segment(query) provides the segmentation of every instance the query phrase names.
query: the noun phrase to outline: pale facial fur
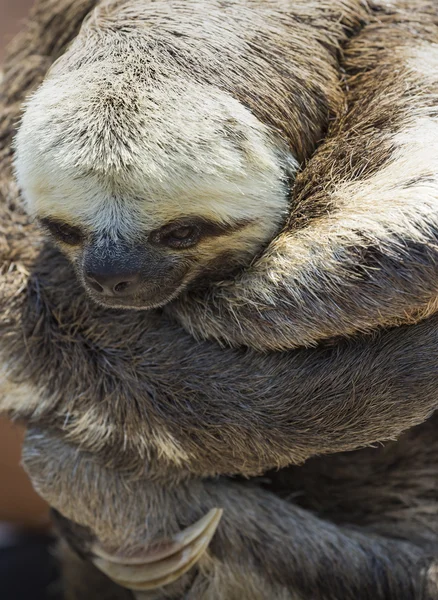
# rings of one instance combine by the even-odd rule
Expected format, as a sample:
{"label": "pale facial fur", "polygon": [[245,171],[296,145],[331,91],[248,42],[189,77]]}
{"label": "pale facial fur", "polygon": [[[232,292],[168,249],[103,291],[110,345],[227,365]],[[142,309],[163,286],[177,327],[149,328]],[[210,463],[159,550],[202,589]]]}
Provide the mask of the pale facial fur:
{"label": "pale facial fur", "polygon": [[239,102],[217,88],[184,80],[140,81],[127,64],[122,74],[115,64],[108,63],[104,73],[94,65],[87,65],[73,72],[49,76],[27,105],[16,140],[16,172],[29,212],[44,223],[74,264],[80,279],[96,301],[113,307],[152,308],[169,302],[199,276],[247,264],[280,227],[288,210],[288,180],[296,169],[297,163],[270,131]]}

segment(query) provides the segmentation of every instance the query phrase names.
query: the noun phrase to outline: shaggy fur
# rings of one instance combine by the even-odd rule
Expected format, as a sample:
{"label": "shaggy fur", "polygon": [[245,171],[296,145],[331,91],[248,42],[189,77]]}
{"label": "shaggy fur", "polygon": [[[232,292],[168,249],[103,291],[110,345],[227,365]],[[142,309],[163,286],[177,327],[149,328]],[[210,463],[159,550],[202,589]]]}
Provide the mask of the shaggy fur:
{"label": "shaggy fur", "polygon": [[[186,597],[207,600],[269,599],[386,600],[436,599],[438,592],[431,575],[434,567],[429,564],[438,553],[436,417],[385,448],[364,450],[322,459],[313,459],[303,466],[273,474],[257,482],[239,482],[223,479],[160,485],[132,478],[97,465],[93,457],[68,446],[63,438],[47,435],[47,430],[31,432],[27,442],[26,462],[37,486],[47,499],[62,509],[75,522],[92,524],[93,532],[111,548],[123,541],[129,546],[136,539],[140,548],[148,540],[166,539],[167,535],[194,521],[212,506],[219,505],[225,508],[223,520],[206,556],[200,561],[198,570],[190,573],[176,585],[146,598],[181,598],[184,590],[191,590]],[[63,531],[87,553],[88,532],[63,524]],[[76,477],[60,476],[75,470]],[[166,514],[166,524],[156,516]],[[97,506],[106,508],[96,516]]]}
{"label": "shaggy fur", "polygon": [[[1,409],[31,425],[25,449],[25,460],[38,489],[65,517],[87,528],[87,533],[110,549],[141,548],[190,524],[213,506],[225,507],[224,518],[209,552],[179,584],[154,596],[195,600],[244,599],[315,600],[426,600],[438,598],[436,582],[437,531],[436,419],[432,419],[390,445],[308,462],[290,473],[247,482],[226,478],[227,474],[259,475],[272,468],[300,463],[311,456],[353,449],[399,436],[401,432],[426,420],[437,406],[436,367],[438,356],[437,318],[340,343],[335,347],[264,355],[248,350],[221,349],[209,342],[197,343],[158,311],[131,314],[97,308],[82,295],[68,262],[54,249],[46,244],[18,207],[18,192],[12,178],[10,145],[22,98],[40,81],[50,61],[64,49],[58,32],[65,34],[64,45],[75,33],[90,3],[39,1],[26,32],[17,40],[5,68],[1,111],[0,204],[2,283],[0,289],[0,351],[5,378]],[[341,138],[332,162],[312,160],[303,173],[301,182],[310,206],[312,181],[323,181],[328,169],[336,170],[343,143],[348,154],[348,139]],[[367,67],[362,46],[355,66],[360,73]],[[284,488],[294,495],[285,500]],[[87,598],[83,589],[76,597]]]}
{"label": "shaggy fur", "polygon": [[389,326],[413,322],[436,311],[438,287],[438,117],[436,108],[438,100],[438,9],[436,4],[424,2],[405,3],[395,2],[393,11],[382,12],[346,46],[344,62],[349,101],[348,112],[330,128],[325,142],[296,180],[290,215],[286,226],[254,264],[234,280],[220,282],[175,303],[168,311],[177,316],[185,328],[199,338],[212,338],[234,346],[246,345],[261,350],[281,350],[304,345],[312,345],[321,340],[374,330],[378,326]]}
{"label": "shaggy fur", "polygon": [[[285,217],[287,205],[287,179],[295,174],[297,161],[307,160],[328,126],[330,117],[340,114],[343,104],[336,51],[368,15],[358,2],[298,2],[293,7],[284,2],[209,2],[204,9],[195,1],[142,3],[128,0],[104,3],[87,19],[74,43],[50,71],[42,88],[30,99],[17,139],[17,173],[30,211],[52,225],[51,231],[74,226],[80,241],[61,244],[93,298],[113,307],[158,307],[176,298],[189,286],[199,290],[201,276],[218,277],[218,265],[227,272],[248,263],[272,237]],[[435,106],[438,93],[437,10],[431,4],[417,3],[414,13],[399,4],[393,14],[379,15],[347,45],[344,62],[350,104],[344,118],[336,119],[321,150],[314,158],[324,176],[310,190],[304,174],[296,181],[288,224],[256,262],[237,279],[223,281],[191,295],[170,309],[191,334],[263,350],[281,350],[421,319],[435,311],[437,300],[437,242],[438,188],[435,167],[438,157],[438,128]],[[125,294],[103,297],[91,274],[108,265],[140,274],[141,285]],[[161,232],[196,219],[199,235],[192,246],[169,248]]]}
{"label": "shaggy fur", "polygon": [[[27,105],[17,137],[16,171],[29,211],[42,221],[74,263],[80,279],[94,299],[112,307],[152,308],[164,305],[207,274],[218,277],[218,267],[228,273],[250,261],[281,227],[287,215],[290,182],[300,162],[309,157],[331,120],[344,106],[337,57],[341,44],[360,22],[361,0],[295,2],[293,7],[283,0],[271,2],[163,1],[149,3],[126,0],[101,3],[85,22],[75,42],[50,70],[43,84]],[[103,296],[93,276],[101,267],[140,273],[139,285],[123,294]],[[195,240],[175,240],[168,234],[182,225],[195,228]]]}

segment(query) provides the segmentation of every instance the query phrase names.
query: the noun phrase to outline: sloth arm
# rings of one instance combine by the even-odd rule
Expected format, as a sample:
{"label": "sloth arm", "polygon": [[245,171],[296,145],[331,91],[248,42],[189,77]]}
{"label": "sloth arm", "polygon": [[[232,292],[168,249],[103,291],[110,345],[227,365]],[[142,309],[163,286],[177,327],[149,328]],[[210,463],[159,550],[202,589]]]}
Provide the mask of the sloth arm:
{"label": "sloth arm", "polygon": [[288,224],[252,265],[234,280],[213,285],[206,291],[190,293],[168,309],[191,334],[198,338],[210,338],[234,346],[247,346],[260,350],[283,350],[301,346],[312,346],[321,340],[373,330],[377,327],[414,322],[436,310],[438,285],[438,120],[436,113],[438,94],[438,49],[430,40],[438,39],[438,11],[433,7],[428,14],[404,14],[399,20],[396,14],[366,28],[348,44],[345,57],[349,106],[347,114],[334,124],[326,139],[297,180]]}
{"label": "sloth arm", "polygon": [[[149,315],[135,315],[144,326],[137,339],[121,335],[120,322],[113,332],[128,361],[120,363],[114,358],[115,340],[109,340],[107,350],[101,344],[115,315],[91,317],[73,294],[67,295],[72,279],[52,290],[41,272],[42,289],[29,308],[35,322],[26,321],[32,333],[23,361],[35,377],[36,356],[50,382],[46,401],[40,389],[20,405],[14,404],[14,413],[23,417],[34,401],[34,415],[28,414],[29,431],[24,450],[24,462],[39,493],[66,518],[90,529],[99,546],[114,552],[131,548],[145,553],[145,582],[162,568],[147,561],[150,547],[189,526],[217,506],[225,511],[207,555],[200,558],[198,571],[192,569],[168,589],[170,597],[183,598],[179,585],[191,588],[187,599],[235,598],[295,600],[295,588],[308,600],[325,599],[327,589],[333,589],[333,597],[351,600],[388,599],[423,600],[422,587],[431,562],[419,543],[394,539],[363,529],[335,526],[252,484],[207,476],[218,472],[251,474],[300,460],[312,455],[350,448],[399,435],[400,431],[424,420],[437,407],[436,368],[438,357],[438,317],[335,347],[268,354],[222,348],[207,342],[197,344],[179,329]],[[47,344],[52,319],[44,311],[46,302],[57,307],[56,317],[66,336],[63,357],[59,357],[55,334]],[[77,310],[83,320],[75,337],[65,328],[64,309],[77,303]],[[116,567],[100,562],[98,566],[114,577],[119,566],[125,582],[131,571],[116,561]],[[174,440],[187,455],[185,459],[175,451],[175,465],[165,453]],[[43,255],[41,264],[50,278],[51,264]],[[162,441],[160,456],[153,452],[157,439]],[[212,594],[198,597],[196,590],[207,588]],[[135,348],[142,348],[143,357],[129,355]],[[72,382],[71,374],[81,369],[81,377]],[[132,324],[133,316],[122,315],[120,319]],[[145,443],[149,445],[149,455],[141,454]],[[135,378],[140,378],[142,385],[135,390]],[[90,349],[98,350],[90,361]]]}
{"label": "sloth arm", "polygon": [[[90,304],[77,286],[70,266],[50,247],[39,258],[25,294],[21,291],[22,308],[2,324],[1,350],[10,378],[4,395],[0,395],[0,409],[16,419],[61,429],[67,438],[119,469],[160,477],[160,471],[150,472],[149,456],[160,455],[164,472],[202,477],[239,474],[247,476],[259,475],[270,469],[300,463],[314,455],[339,452],[398,437],[401,432],[425,420],[438,406],[436,367],[438,360],[438,317],[352,340],[344,340],[335,346],[265,354],[250,350],[223,348],[212,342],[194,342],[191,336],[153,311],[115,314]],[[5,273],[5,289],[26,288],[16,272]]]}
{"label": "sloth arm", "polygon": [[[134,327],[140,338],[121,337],[120,321],[113,331],[128,361],[120,363],[113,357],[117,342],[109,339],[107,352],[101,343],[115,315],[89,316],[83,304],[70,293],[72,278],[52,290],[41,272],[40,292],[29,308],[33,321],[24,320],[32,332],[26,354],[21,360],[34,376],[39,363],[49,381],[46,401],[40,388],[19,405],[14,403],[14,413],[23,417],[34,401],[34,414],[28,414],[29,432],[24,451],[25,464],[39,493],[68,519],[91,529],[100,546],[116,551],[137,544],[138,550],[148,551],[148,546],[189,526],[215,506],[225,510],[208,555],[200,559],[199,587],[213,586],[217,597],[244,598],[245,590],[260,589],[260,599],[281,598],[277,578],[284,587],[285,600],[292,600],[295,586],[302,591],[301,598],[316,582],[323,598],[326,589],[335,589],[334,598],[363,599],[421,599],[421,579],[429,567],[428,557],[418,544],[382,537],[370,531],[332,525],[256,486],[221,478],[208,480],[208,475],[222,471],[249,474],[325,452],[356,447],[380,439],[397,436],[402,429],[424,420],[437,406],[436,367],[438,356],[438,317],[330,348],[268,354],[220,348],[207,342],[196,345],[188,335],[151,315],[135,315],[147,330]],[[65,334],[63,358],[58,353],[55,331],[48,345],[49,327],[54,327],[44,302],[57,306],[56,318]],[[64,307],[74,305],[83,320],[75,337],[65,328]],[[173,466],[165,446],[171,450],[172,439],[187,455],[185,459],[176,453]],[[174,585],[195,585],[193,569]],[[51,263],[43,255],[41,264],[50,279]],[[156,439],[162,442],[160,456],[153,455]],[[133,359],[132,350],[141,348],[144,356]],[[132,324],[133,316],[123,315],[120,319]],[[145,457],[141,445],[149,444],[149,453]],[[81,378],[71,381],[73,372],[81,372]],[[145,580],[156,572],[145,568]],[[135,390],[135,378],[140,378],[142,385]],[[112,566],[98,564],[112,574]],[[98,350],[90,361],[90,349]]]}
{"label": "sloth arm", "polygon": [[61,522],[65,538],[93,561],[101,547],[129,550],[138,558],[145,557],[143,580],[141,559],[135,569],[124,565],[119,555],[118,564],[101,561],[95,563],[117,581],[121,576],[126,587],[152,582],[163,566],[162,562],[146,561],[152,546],[161,540],[172,540],[172,536],[189,526],[215,506],[223,507],[224,514],[208,551],[199,561],[200,572],[191,571],[162,593],[165,598],[215,598],[263,600],[271,598],[315,600],[330,597],[348,600],[387,600],[392,599],[421,600],[432,557],[413,543],[381,537],[364,528],[350,528],[326,522],[256,485],[222,479],[208,481],[192,480],[175,485],[170,481],[163,486],[148,480],[132,479],[96,463],[93,456],[79,450],[50,430],[30,429],[24,448],[24,460],[37,488],[72,524]]}

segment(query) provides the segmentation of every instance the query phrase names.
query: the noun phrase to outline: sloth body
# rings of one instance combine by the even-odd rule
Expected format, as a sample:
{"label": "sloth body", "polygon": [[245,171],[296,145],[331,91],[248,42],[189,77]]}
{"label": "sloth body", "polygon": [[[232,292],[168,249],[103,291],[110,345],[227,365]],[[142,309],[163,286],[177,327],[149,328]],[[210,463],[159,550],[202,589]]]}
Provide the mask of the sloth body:
{"label": "sloth body", "polygon": [[[265,355],[196,342],[157,311],[115,313],[86,302],[69,269],[54,248],[40,248],[36,232],[14,208],[18,195],[11,178],[11,152],[1,154],[2,225],[7,225],[0,346],[5,379],[1,408],[30,425],[23,458],[38,490],[68,521],[62,524],[65,537],[84,554],[92,557],[97,545],[120,563],[130,552],[149,561],[159,546],[214,507],[224,508],[224,516],[208,553],[174,585],[153,592],[123,564],[109,570],[114,579],[131,574],[125,583],[142,598],[186,597],[192,600],[276,599],[427,600],[436,598],[437,514],[436,489],[436,418],[427,420],[436,408],[437,318],[337,344],[333,347]],[[312,246],[314,260],[307,263],[308,283],[321,279],[324,290],[337,290],[348,303],[336,303],[343,315],[351,314],[349,330],[366,329],[363,318],[369,313],[375,328],[391,319],[414,321],[433,310],[436,168],[434,143],[425,151],[421,135],[434,142],[435,123],[437,18],[435,6],[419,2],[414,15],[402,2],[388,6],[346,45],[344,65],[347,73],[348,106],[295,183],[291,219],[308,221],[309,228],[297,228],[301,263],[306,264],[305,235],[321,223],[321,246]],[[61,55],[93,3],[64,0],[61,8],[46,0],[38,2],[29,36],[24,35],[5,74],[4,135],[10,139],[23,95],[47,71],[47,58]],[[299,135],[281,136],[256,110],[234,97],[229,102],[251,121],[256,140],[272,159],[262,179],[274,191],[269,236],[285,217],[285,175],[312,152],[333,114],[345,103],[340,90],[330,19],[324,14],[329,33],[320,47],[333,71],[332,104],[316,116],[314,137],[291,120]],[[89,215],[91,241],[97,188],[81,187],[88,178],[69,175],[59,183],[66,201],[52,195],[44,154],[36,151],[30,122],[25,119],[18,140],[17,170],[31,210],[40,217],[79,227],[83,237]],[[215,237],[210,247],[215,257],[223,241],[239,240],[239,267],[269,239],[245,217],[237,229]],[[75,43],[56,64],[47,81],[28,106],[29,117],[48,85],[68,75],[71,61],[94,40],[97,14],[89,19]],[[338,198],[331,233],[338,231],[340,198],[356,198],[351,210],[363,205],[361,243],[349,245],[360,221],[354,210],[348,237],[329,237],[323,216],[331,206]],[[255,347],[293,345],[301,329],[269,329],[254,300]],[[196,311],[219,308],[214,286],[206,292],[215,301],[207,304],[193,292],[168,308],[184,320],[193,301],[190,326],[196,329]],[[289,303],[291,286],[284,286],[275,248],[291,238],[294,226],[259,258],[270,261],[269,280]],[[340,453],[270,477],[271,484],[226,479],[228,475],[254,476],[326,453]],[[329,300],[312,292],[316,315],[301,322],[308,344],[320,337],[311,326],[320,315],[322,300],[332,310]],[[403,240],[383,262],[388,219],[393,216],[391,232],[403,230]],[[332,249],[334,258],[348,258],[349,272],[317,260],[319,247]],[[361,290],[387,300],[389,312],[372,319],[378,301],[361,306]],[[342,455],[343,451],[398,437],[404,430],[423,423],[392,445]],[[232,343],[240,344],[250,329],[239,329],[226,313],[222,340],[232,331]],[[81,274],[86,245],[63,246]],[[74,578],[86,581],[86,590],[70,591],[71,598],[105,597],[90,591],[91,573]],[[98,579],[108,598],[130,598],[130,593]],[[140,220],[148,234],[168,224],[170,214],[155,222]],[[37,110],[35,127],[43,144],[54,145],[52,130],[45,137]],[[193,257],[193,284],[210,259],[196,263],[206,252]],[[372,247],[362,243],[376,222]],[[236,278],[228,286],[229,298],[243,281]],[[250,249],[245,245],[249,230],[258,231]],[[346,32],[337,17],[333,22],[341,40]],[[320,39],[326,29],[316,27],[305,30]],[[407,286],[401,298],[393,291],[400,282]],[[281,496],[296,492],[301,500],[291,502]],[[329,325],[335,321],[320,319],[329,338]],[[57,28],[71,33],[58,41]],[[207,310],[205,322],[211,328],[213,315]],[[77,221],[76,206],[82,206],[82,222]],[[78,188],[91,194],[79,199]],[[327,4],[316,2],[315,13]],[[35,182],[42,173],[42,190]]]}

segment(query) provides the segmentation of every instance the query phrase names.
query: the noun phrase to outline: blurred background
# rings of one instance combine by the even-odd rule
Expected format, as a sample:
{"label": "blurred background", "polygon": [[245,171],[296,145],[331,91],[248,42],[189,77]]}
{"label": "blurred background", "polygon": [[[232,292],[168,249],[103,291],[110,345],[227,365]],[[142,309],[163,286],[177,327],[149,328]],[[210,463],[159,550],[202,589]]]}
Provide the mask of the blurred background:
{"label": "blurred background", "polygon": [[[48,508],[33,490],[28,478],[20,465],[21,445],[24,433],[22,428],[0,417],[0,596],[2,600],[43,600],[56,598],[57,578],[56,565],[54,560],[48,520]],[[0,0],[0,64],[3,59],[6,45],[19,30],[34,0]]]}
{"label": "blurred background", "polygon": [[[26,475],[19,465],[20,459],[20,450],[23,434],[22,429],[10,423],[4,418],[0,418],[0,523],[5,521],[28,526],[37,526],[46,519],[47,508],[32,489]],[[0,0],[0,61],[3,60],[6,45],[19,30],[21,25],[34,1],[32,0]]]}
{"label": "blurred background", "polygon": [[26,16],[34,0],[0,0],[0,60],[2,60],[4,53],[4,48],[6,44],[19,29],[20,23]]}

